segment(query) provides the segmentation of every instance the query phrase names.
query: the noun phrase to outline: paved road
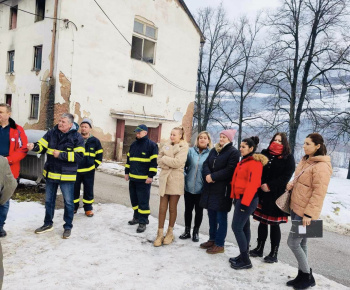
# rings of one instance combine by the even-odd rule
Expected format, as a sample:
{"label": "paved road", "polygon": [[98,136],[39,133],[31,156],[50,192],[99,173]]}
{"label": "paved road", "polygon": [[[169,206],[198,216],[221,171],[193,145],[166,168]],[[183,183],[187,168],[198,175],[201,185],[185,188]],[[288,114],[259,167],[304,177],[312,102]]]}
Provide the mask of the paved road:
{"label": "paved road", "polygon": [[[350,265],[350,237],[340,235],[330,232],[324,232],[324,238],[320,239],[309,239],[309,262],[315,273],[321,274],[334,281],[350,287],[350,277],[349,273]],[[101,172],[97,172],[95,184],[95,198],[96,202],[105,203],[116,203],[131,207],[128,190],[128,183],[122,178],[106,174]],[[296,261],[286,243],[287,238],[290,227],[290,223],[281,226],[282,234],[281,246],[279,252],[279,259],[284,262],[297,267]],[[150,204],[152,216],[157,217],[159,204],[158,187],[152,186]],[[184,226],[184,201],[182,196],[178,208],[178,216],[177,223]],[[255,247],[256,243],[258,222],[252,222],[252,246]],[[200,232],[207,235],[208,233],[208,219],[205,213]],[[228,232],[227,240],[236,244],[231,228]],[[265,251],[265,255],[269,254],[270,246],[268,242]],[[232,220],[232,210],[229,214],[229,224]],[[133,216],[125,217],[126,222]]]}

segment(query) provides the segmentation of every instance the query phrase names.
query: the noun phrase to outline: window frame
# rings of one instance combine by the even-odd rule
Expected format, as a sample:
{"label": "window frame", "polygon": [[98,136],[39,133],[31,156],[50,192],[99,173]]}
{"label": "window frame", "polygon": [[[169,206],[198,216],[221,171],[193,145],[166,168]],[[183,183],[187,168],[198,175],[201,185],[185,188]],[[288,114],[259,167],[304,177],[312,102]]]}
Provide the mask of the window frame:
{"label": "window frame", "polygon": [[[35,18],[34,22],[39,22],[44,20],[45,18],[46,1],[47,0],[36,0],[35,13]],[[43,2],[43,11],[42,15],[40,14],[39,13],[40,4],[42,4]]]}
{"label": "window frame", "polygon": [[[40,71],[42,67],[42,57],[43,45],[36,45],[38,46],[34,46],[33,67],[32,71]],[[37,52],[39,48],[41,49],[40,62],[40,68],[38,68],[36,67],[37,61]]]}
{"label": "window frame", "polygon": [[[13,30],[17,28],[18,11],[18,5],[15,6],[11,7],[10,8],[10,13],[9,26],[9,30]],[[13,24],[12,17],[13,19],[14,11],[16,15],[16,21],[14,27],[12,26]]]}
{"label": "window frame", "polygon": [[[31,103],[29,119],[33,119],[38,120],[39,118],[40,99],[40,95],[38,94],[31,94]],[[35,104],[37,104],[37,108],[36,115],[35,114]],[[35,99],[37,99],[37,102],[35,102]]]}
{"label": "window frame", "polygon": [[12,94],[5,94],[5,103],[11,106],[12,104]]}
{"label": "window frame", "polygon": [[[146,83],[130,79],[129,78],[128,85],[128,93],[140,95],[140,96],[153,97],[153,85],[151,84]],[[144,93],[135,92],[135,83],[137,83],[145,85],[145,88]],[[132,91],[129,91],[129,85],[131,81],[132,83]],[[150,95],[147,94],[148,88],[149,86],[150,88]]]}
{"label": "window frame", "polygon": [[[12,50],[7,52],[7,73],[14,73],[15,71],[14,72],[15,60],[15,50]],[[11,68],[11,54],[12,56],[12,71]]]}

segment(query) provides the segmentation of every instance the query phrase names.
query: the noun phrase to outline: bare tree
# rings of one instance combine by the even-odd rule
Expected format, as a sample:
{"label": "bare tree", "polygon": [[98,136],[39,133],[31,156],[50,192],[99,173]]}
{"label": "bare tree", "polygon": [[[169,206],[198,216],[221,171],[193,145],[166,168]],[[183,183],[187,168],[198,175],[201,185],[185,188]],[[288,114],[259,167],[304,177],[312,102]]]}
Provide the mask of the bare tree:
{"label": "bare tree", "polygon": [[289,131],[289,140],[293,153],[296,143],[298,130],[303,116],[312,116],[312,106],[308,106],[311,97],[308,93],[311,88],[327,87],[330,91],[334,90],[331,80],[332,76],[340,72],[349,72],[349,64],[347,60],[349,55],[350,43],[348,35],[349,27],[347,20],[349,16],[348,8],[350,4],[350,0],[283,0],[283,4],[274,15],[269,16],[269,22],[273,43],[273,49],[276,55],[273,65],[274,76],[268,82],[276,91],[276,97],[273,104],[275,113],[284,116],[277,126],[287,122]]}

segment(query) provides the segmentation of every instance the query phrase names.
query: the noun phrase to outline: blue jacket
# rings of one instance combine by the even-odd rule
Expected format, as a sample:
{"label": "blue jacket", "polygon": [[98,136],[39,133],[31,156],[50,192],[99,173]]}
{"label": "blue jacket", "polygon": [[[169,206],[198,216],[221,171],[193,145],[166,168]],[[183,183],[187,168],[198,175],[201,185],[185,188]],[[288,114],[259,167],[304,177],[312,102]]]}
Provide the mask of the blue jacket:
{"label": "blue jacket", "polygon": [[204,150],[200,154],[198,147],[191,147],[188,152],[187,160],[185,166],[185,191],[194,194],[200,194],[202,190],[203,186],[202,168],[204,162],[207,158],[209,154],[209,150],[208,148]]}

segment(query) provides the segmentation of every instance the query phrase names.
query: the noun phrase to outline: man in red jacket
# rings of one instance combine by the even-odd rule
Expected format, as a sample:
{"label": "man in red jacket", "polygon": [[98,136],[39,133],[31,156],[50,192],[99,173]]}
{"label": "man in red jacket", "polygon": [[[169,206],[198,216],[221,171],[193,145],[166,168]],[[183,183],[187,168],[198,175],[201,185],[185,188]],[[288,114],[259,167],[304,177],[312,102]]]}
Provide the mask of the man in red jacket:
{"label": "man in red jacket", "polygon": [[[16,124],[14,120],[10,118],[11,114],[11,107],[7,104],[1,103],[0,106],[0,155],[6,157],[10,166],[13,176],[17,179],[19,175],[20,169],[20,161],[26,156],[27,152],[27,137],[22,127]],[[0,237],[5,237],[7,234],[3,227],[5,223],[9,209],[9,200],[4,205],[0,205]]]}

